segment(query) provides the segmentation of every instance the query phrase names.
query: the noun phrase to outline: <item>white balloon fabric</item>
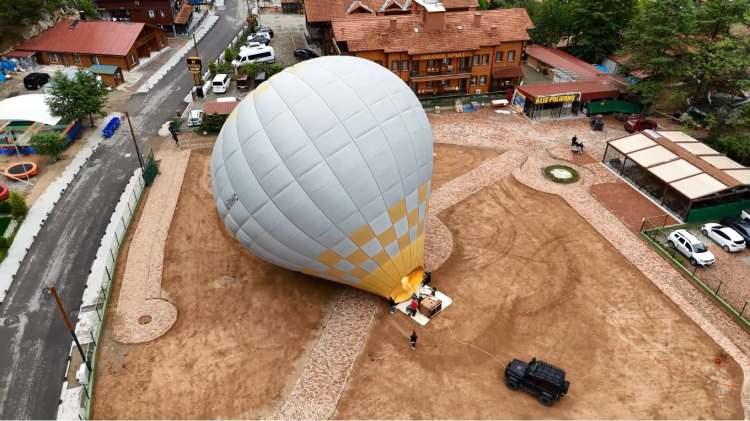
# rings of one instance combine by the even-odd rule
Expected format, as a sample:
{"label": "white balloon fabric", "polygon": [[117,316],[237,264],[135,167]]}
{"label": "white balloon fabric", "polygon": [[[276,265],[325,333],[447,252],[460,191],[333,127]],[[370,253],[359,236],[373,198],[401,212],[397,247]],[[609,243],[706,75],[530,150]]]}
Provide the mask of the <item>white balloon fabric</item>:
{"label": "white balloon fabric", "polygon": [[422,278],[425,223],[432,171],[433,145],[430,125],[419,101],[406,84],[387,69],[371,61],[348,56],[326,56],[297,64],[275,75],[248,95],[227,119],[214,146],[211,164],[212,188],[218,212],[228,230],[257,256],[275,265],[360,288],[382,296],[401,300],[407,298],[417,287]]}

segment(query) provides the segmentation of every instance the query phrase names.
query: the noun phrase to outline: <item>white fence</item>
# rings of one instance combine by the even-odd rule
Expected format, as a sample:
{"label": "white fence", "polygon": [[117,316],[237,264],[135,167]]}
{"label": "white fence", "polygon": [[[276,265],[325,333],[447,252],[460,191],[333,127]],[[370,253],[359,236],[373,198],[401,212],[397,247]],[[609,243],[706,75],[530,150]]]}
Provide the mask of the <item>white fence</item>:
{"label": "white fence", "polygon": [[[96,347],[99,342],[111,290],[118,253],[145,186],[141,168],[134,171],[117,204],[101,241],[86,284],[75,330],[94,371],[96,367]],[[66,379],[63,384],[57,416],[57,420],[86,419],[90,412],[91,394],[93,390],[94,372],[89,373],[82,363],[80,367],[72,367],[82,375],[74,379]],[[68,361],[73,361],[73,353],[78,351],[72,342]]]}

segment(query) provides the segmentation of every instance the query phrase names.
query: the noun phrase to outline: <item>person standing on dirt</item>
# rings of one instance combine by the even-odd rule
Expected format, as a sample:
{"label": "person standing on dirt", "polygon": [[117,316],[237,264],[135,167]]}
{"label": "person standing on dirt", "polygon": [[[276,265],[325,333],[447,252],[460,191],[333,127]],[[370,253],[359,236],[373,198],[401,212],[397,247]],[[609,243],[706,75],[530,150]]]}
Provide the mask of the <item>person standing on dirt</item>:
{"label": "person standing on dirt", "polygon": [[388,297],[387,303],[388,303],[389,308],[389,312],[390,314],[394,314],[396,310],[396,303],[393,299],[392,297]]}
{"label": "person standing on dirt", "polygon": [[409,337],[412,350],[416,350],[416,346],[418,338],[418,337],[415,330],[413,330],[413,331],[410,337]]}
{"label": "person standing on dirt", "polygon": [[571,143],[571,147],[574,148],[578,146],[577,136],[574,135],[572,138]]}

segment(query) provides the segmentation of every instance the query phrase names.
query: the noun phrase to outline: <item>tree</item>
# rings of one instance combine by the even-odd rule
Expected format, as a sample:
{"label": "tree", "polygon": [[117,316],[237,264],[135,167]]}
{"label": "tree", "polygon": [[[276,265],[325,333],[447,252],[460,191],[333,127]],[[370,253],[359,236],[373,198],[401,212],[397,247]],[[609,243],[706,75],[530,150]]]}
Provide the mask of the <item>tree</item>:
{"label": "tree", "polygon": [[572,25],[573,45],[570,52],[588,62],[597,63],[620,48],[623,40],[623,34],[633,14],[635,4],[635,0],[576,0],[572,9]]}
{"label": "tree", "polygon": [[545,0],[527,9],[535,27],[529,31],[530,35],[535,43],[550,46],[556,46],[561,40],[566,39],[572,32],[572,22],[574,6],[574,2],[567,0]]}
{"label": "tree", "polygon": [[642,95],[642,101],[647,102],[655,100],[664,90],[666,86],[675,86],[685,78],[690,51],[690,40],[695,28],[695,11],[693,0],[640,0],[637,12],[624,35],[624,52],[631,55],[627,67],[632,70],[638,70],[648,75],[647,80],[636,85],[633,90]]}
{"label": "tree", "polygon": [[8,200],[11,208],[11,214],[14,218],[19,219],[24,217],[28,213],[28,208],[24,196],[18,193],[19,192],[11,191],[10,195]]}
{"label": "tree", "polygon": [[66,144],[64,136],[57,132],[39,132],[41,133],[34,134],[31,140],[31,145],[39,154],[48,156],[52,162],[56,162],[65,148]]}
{"label": "tree", "polygon": [[58,71],[54,75],[51,81],[51,88],[46,102],[53,114],[61,117],[65,120],[70,121],[88,116],[92,127],[94,126],[93,114],[103,114],[102,110],[106,104],[108,92],[105,85],[97,79],[95,75],[87,71],[78,71],[72,79],[66,77],[63,73]]}
{"label": "tree", "polygon": [[78,0],[78,9],[84,13],[87,20],[98,20],[98,14],[95,5],[92,0]]}
{"label": "tree", "polygon": [[201,128],[202,131],[213,133],[219,132],[221,129],[228,116],[214,113],[212,114],[203,116],[203,122]]}

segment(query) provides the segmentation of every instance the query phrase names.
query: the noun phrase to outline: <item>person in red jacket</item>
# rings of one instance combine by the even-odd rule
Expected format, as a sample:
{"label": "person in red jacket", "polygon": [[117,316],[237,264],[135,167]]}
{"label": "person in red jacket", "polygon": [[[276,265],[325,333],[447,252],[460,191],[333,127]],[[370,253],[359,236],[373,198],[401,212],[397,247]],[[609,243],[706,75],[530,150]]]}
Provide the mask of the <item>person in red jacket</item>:
{"label": "person in red jacket", "polygon": [[408,308],[409,312],[412,317],[414,317],[418,311],[419,303],[418,299],[416,298],[412,298],[412,300],[409,305]]}

